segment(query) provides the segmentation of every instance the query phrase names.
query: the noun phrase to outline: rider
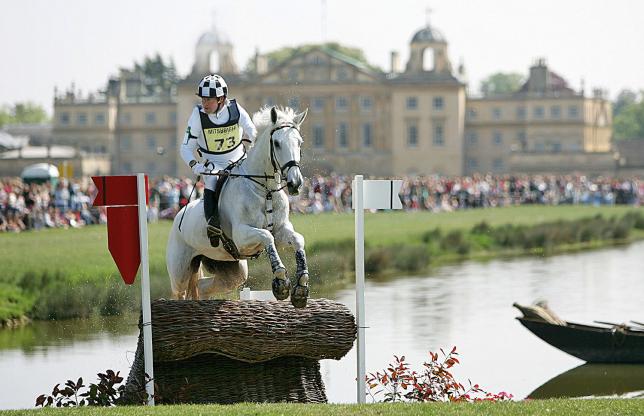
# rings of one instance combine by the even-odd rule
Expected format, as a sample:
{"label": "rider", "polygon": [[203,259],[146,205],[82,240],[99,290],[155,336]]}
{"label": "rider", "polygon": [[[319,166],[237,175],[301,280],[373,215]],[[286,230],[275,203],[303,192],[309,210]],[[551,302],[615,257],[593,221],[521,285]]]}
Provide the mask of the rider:
{"label": "rider", "polygon": [[[206,173],[216,173],[223,170],[231,164],[245,157],[246,147],[252,145],[258,132],[246,110],[233,99],[228,99],[228,88],[226,83],[220,75],[206,75],[200,82],[197,89],[196,95],[201,97],[201,105],[195,106],[189,119],[186,131],[180,149],[181,156],[184,161],[192,170],[195,175]],[[205,188],[204,193],[204,210],[207,223],[207,233],[212,246],[217,246],[221,232],[218,219],[216,215],[215,192],[218,175],[204,175]]]}

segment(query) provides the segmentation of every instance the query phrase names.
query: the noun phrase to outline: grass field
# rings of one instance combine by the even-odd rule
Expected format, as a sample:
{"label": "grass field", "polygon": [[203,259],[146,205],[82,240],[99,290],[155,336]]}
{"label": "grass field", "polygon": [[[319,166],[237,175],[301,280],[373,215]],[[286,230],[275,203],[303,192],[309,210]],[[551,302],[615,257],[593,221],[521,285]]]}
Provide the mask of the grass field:
{"label": "grass field", "polygon": [[517,402],[489,403],[430,403],[408,404],[398,403],[392,404],[342,405],[263,404],[212,405],[156,406],[154,410],[142,407],[85,408],[58,409],[42,409],[11,411],[0,411],[0,416],[31,415],[49,416],[53,415],[131,416],[146,415],[152,414],[173,416],[204,415],[238,416],[255,415],[341,416],[356,415],[367,416],[430,415],[453,416],[483,415],[494,416],[519,415],[584,415],[602,416],[631,415],[644,415],[644,400],[559,400],[537,400]]}
{"label": "grass field", "polygon": [[[27,313],[37,319],[63,319],[73,317],[85,317],[93,314],[110,315],[137,308],[139,294],[134,286],[123,285],[107,247],[106,226],[92,226],[79,229],[57,229],[0,235],[0,321],[17,318]],[[619,218],[630,212],[644,213],[644,209],[629,207],[547,206],[524,206],[506,208],[482,209],[435,214],[427,212],[392,212],[370,213],[365,216],[365,240],[368,249],[366,259],[367,274],[391,271],[419,272],[430,263],[434,267],[445,262],[466,259],[542,252],[523,241],[512,247],[496,247],[488,235],[471,233],[472,227],[483,222],[492,228],[506,224],[531,226],[558,221],[571,221],[589,218],[599,215],[606,219]],[[317,296],[348,284],[353,270],[354,215],[346,214],[298,215],[292,218],[295,228],[306,238],[310,269]],[[166,221],[149,225],[150,270],[153,298],[170,296],[169,281],[165,267],[165,247],[172,222]],[[264,257],[250,263],[251,284],[254,289],[268,289],[270,285],[270,267]],[[561,227],[556,225],[547,229],[521,233],[537,241],[551,238]],[[616,236],[595,237],[583,244],[572,244],[572,249],[584,249],[610,243]],[[638,228],[633,229],[627,240],[644,238],[644,215]],[[293,267],[292,255],[286,255],[282,258],[289,269]],[[427,235],[437,230],[442,240]],[[586,228],[593,228],[595,223],[589,220]]]}
{"label": "grass field", "polygon": [[[63,273],[77,281],[114,278],[119,275],[107,249],[107,234],[105,226],[93,226],[80,229],[57,229],[15,234],[0,234],[0,282],[14,282],[28,272],[39,274],[45,272],[52,274]],[[434,214],[427,212],[386,212],[365,215],[365,242],[371,246],[420,243],[423,233],[438,227],[445,231],[456,229],[468,229],[484,220],[491,225],[510,224],[535,224],[560,220],[573,220],[601,214],[607,217],[620,216],[635,209],[631,207],[610,207],[564,206],[553,207],[535,206],[473,210]],[[319,246],[331,246],[354,239],[354,218],[352,214],[293,215],[292,221],[296,230],[305,236],[309,255]],[[149,225],[150,273],[165,275],[165,247],[172,222],[165,221]]]}

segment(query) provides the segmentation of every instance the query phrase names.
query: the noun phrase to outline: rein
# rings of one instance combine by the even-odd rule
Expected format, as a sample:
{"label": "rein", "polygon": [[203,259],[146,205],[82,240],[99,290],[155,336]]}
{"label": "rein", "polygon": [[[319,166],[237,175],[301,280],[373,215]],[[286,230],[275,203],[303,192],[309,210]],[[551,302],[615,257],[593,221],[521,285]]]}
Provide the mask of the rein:
{"label": "rein", "polygon": [[275,154],[273,142],[273,134],[277,131],[286,128],[295,128],[299,133],[299,130],[295,124],[287,123],[274,128],[270,132],[270,151],[271,163],[274,169],[274,175],[272,176],[266,175],[240,174],[230,173],[229,171],[219,172],[203,172],[202,175],[219,176],[240,177],[247,178],[263,187],[270,192],[278,192],[286,187],[286,184],[280,188],[275,190],[271,190],[264,184],[258,181],[254,180],[255,178],[267,180],[276,179],[276,175],[275,174],[280,173],[280,180],[275,182],[281,183],[286,171],[294,166],[299,167],[299,163],[294,160],[289,161],[280,167],[279,162],[276,157]]}

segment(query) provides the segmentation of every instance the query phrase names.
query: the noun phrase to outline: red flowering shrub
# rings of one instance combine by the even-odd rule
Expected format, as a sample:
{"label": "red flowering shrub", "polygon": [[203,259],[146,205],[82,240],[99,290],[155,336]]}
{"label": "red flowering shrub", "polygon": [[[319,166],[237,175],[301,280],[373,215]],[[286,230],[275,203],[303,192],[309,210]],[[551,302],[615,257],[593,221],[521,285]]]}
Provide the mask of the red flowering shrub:
{"label": "red flowering shrub", "polygon": [[491,393],[485,391],[477,384],[473,384],[468,380],[469,385],[467,389],[455,380],[449,369],[459,362],[455,346],[448,355],[441,348],[440,350],[444,358],[440,362],[438,353],[429,352],[431,361],[423,363],[423,369],[420,373],[410,369],[404,356],[400,357],[394,355],[395,362],[382,371],[366,375],[366,382],[368,386],[367,394],[376,402],[382,394],[385,402],[407,401],[412,402],[425,402],[429,401],[444,402],[450,401],[455,402],[500,401],[510,400],[513,396],[505,392]]}

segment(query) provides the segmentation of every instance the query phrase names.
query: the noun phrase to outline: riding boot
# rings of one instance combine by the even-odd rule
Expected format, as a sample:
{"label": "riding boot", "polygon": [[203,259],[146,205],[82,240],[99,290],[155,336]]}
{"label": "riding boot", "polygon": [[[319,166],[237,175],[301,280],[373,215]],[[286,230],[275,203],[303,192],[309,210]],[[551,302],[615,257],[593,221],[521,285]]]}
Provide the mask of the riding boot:
{"label": "riding boot", "polygon": [[207,221],[207,235],[210,240],[211,246],[218,247],[221,234],[221,230],[219,222],[216,214],[215,199],[215,192],[208,189],[204,189],[204,209],[205,217]]}

